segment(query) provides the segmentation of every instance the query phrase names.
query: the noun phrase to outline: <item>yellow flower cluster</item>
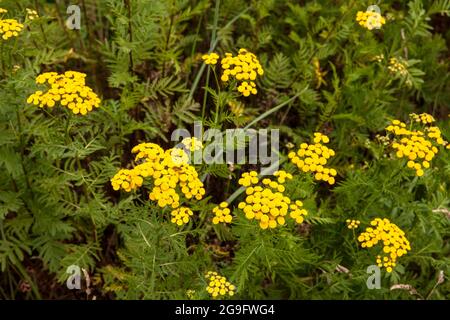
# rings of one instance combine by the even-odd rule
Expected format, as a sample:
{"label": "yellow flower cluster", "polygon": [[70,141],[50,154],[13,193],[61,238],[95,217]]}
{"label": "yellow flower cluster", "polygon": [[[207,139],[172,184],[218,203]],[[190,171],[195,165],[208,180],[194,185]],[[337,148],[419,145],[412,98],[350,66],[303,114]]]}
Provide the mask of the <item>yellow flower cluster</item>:
{"label": "yellow flower cluster", "polygon": [[29,20],[35,20],[33,19],[39,18],[39,16],[36,10],[31,9],[27,8],[26,9],[27,15]]}
{"label": "yellow flower cluster", "polygon": [[205,192],[203,186],[194,167],[188,164],[188,155],[181,149],[169,149],[165,151],[158,145],[151,143],[143,143],[136,146],[132,149],[132,153],[136,154],[135,161],[141,163],[132,169],[127,171],[124,178],[124,169],[114,176],[111,182],[115,190],[123,189],[128,192],[142,185],[141,179],[148,177],[153,178],[153,187],[149,195],[150,200],[156,201],[160,207],[170,206],[174,209],[179,208],[181,199],[179,191],[183,194],[186,199],[194,199],[201,200]]}
{"label": "yellow flower cluster", "polygon": [[222,222],[227,223],[231,223],[232,219],[231,212],[229,208],[228,209],[228,204],[227,202],[223,202],[213,209],[213,212],[215,216],[212,221],[214,225]]}
{"label": "yellow flower cluster", "polygon": [[179,208],[172,210],[171,213],[172,219],[171,217],[171,222],[176,224],[180,226],[189,222],[190,218],[193,214],[192,210],[186,207],[179,207]]}
{"label": "yellow flower cluster", "polygon": [[28,97],[27,103],[41,106],[42,107],[46,106],[52,108],[58,102],[63,106],[67,107],[75,114],[85,115],[95,107],[99,107],[100,101],[101,101],[91,88],[85,85],[85,80],[86,74],[74,71],[68,71],[63,74],[59,74],[55,72],[47,72],[40,75],[36,78],[36,84],[48,84],[50,88],[46,92],[38,91]]}
{"label": "yellow flower cluster", "polygon": [[346,221],[348,229],[355,229],[359,227],[360,223],[360,221],[359,220],[355,220],[347,219]]}
{"label": "yellow flower cluster", "polygon": [[398,74],[399,74],[402,76],[406,76],[408,72],[407,67],[408,66],[407,62],[402,59],[401,60],[394,57],[392,57],[391,59],[390,57],[388,69],[391,73]]}
{"label": "yellow flower cluster", "polygon": [[427,113],[417,114],[413,113],[409,115],[410,117],[413,121],[418,122],[425,124],[430,124],[434,122],[435,122],[435,120],[433,116]]}
{"label": "yellow flower cluster", "polygon": [[302,209],[303,203],[298,200],[292,203],[288,196],[284,196],[285,187],[283,185],[287,179],[292,179],[292,175],[283,171],[278,171],[273,174],[277,178],[277,182],[265,177],[262,181],[263,186],[257,185],[259,180],[255,171],[243,174],[238,183],[245,187],[246,196],[245,201],[239,203],[238,208],[244,211],[246,219],[252,220],[255,219],[259,221],[259,225],[262,229],[275,228],[279,225],[285,225],[285,216],[290,212],[290,217],[300,224],[304,221],[303,216],[307,215],[307,211]]}
{"label": "yellow flower cluster", "polygon": [[121,188],[127,192],[134,190],[142,186],[143,180],[142,176],[141,176],[139,171],[134,169],[121,169],[111,180],[112,188],[117,191]]}
{"label": "yellow flower cluster", "polygon": [[247,172],[243,173],[241,177],[238,181],[239,184],[245,187],[247,187],[253,184],[258,184],[259,181],[257,172],[255,171],[249,171],[251,172]]}
{"label": "yellow flower cluster", "polygon": [[381,62],[383,61],[385,57],[384,58],[384,54],[379,54],[381,55],[377,55],[372,58],[372,61],[376,61],[380,63]]}
{"label": "yellow flower cluster", "polygon": [[[16,20],[14,19],[0,19],[0,34],[3,40],[7,40],[12,37],[17,37],[22,30],[24,26]],[[0,15],[1,13],[5,13],[8,11],[5,9],[0,8]]]}
{"label": "yellow flower cluster", "polygon": [[6,13],[9,11],[5,9],[3,9],[5,8],[0,8],[0,14]]}
{"label": "yellow flower cluster", "polygon": [[226,53],[224,58],[221,61],[223,72],[221,79],[224,83],[230,80],[229,79],[234,77],[238,81],[243,81],[238,86],[238,91],[247,97],[251,94],[257,94],[256,84],[254,82],[259,74],[261,77],[264,73],[263,69],[259,61],[255,55],[245,49],[240,49],[238,55],[234,56],[230,53]]}
{"label": "yellow flower cluster", "polygon": [[209,65],[213,65],[217,64],[218,58],[219,60],[219,56],[218,54],[213,52],[213,53],[208,54],[204,54],[202,57],[203,60],[205,64]]}
{"label": "yellow flower cluster", "polygon": [[189,138],[191,137],[186,137],[188,138],[184,138],[181,143],[190,151],[193,152],[199,150],[203,149],[203,145],[201,141],[195,137]]}
{"label": "yellow flower cluster", "polygon": [[[393,134],[392,143],[392,147],[396,152],[396,158],[405,158],[408,160],[407,167],[415,170],[417,176],[424,176],[424,169],[425,169],[430,167],[430,163],[434,157],[438,152],[438,148],[432,144],[434,140],[439,145],[448,146],[448,142],[443,139],[439,128],[434,126],[425,128],[425,133],[420,130],[410,130],[406,128],[407,124],[398,120],[394,120],[386,128],[387,131]],[[412,119],[416,122],[416,116],[412,115]],[[427,124],[430,119],[425,117]],[[419,121],[422,121],[420,117],[419,115]]]}
{"label": "yellow flower cluster", "polygon": [[299,150],[296,152],[289,152],[288,157],[292,163],[305,173],[308,172],[314,173],[315,179],[319,181],[321,180],[327,182],[332,186],[335,182],[335,176],[337,175],[337,171],[333,168],[327,168],[326,165],[329,158],[335,155],[335,151],[323,145],[329,142],[329,138],[325,135],[317,132],[314,135],[313,144],[302,143]]}
{"label": "yellow flower cluster", "polygon": [[154,143],[142,143],[132,148],[132,152],[136,154],[135,159],[137,161],[145,160],[154,162],[155,161],[159,161],[164,155],[164,150],[158,145]]}
{"label": "yellow flower cluster", "polygon": [[194,298],[196,291],[192,289],[188,289],[186,292],[186,294],[187,298],[191,300],[194,299]]}
{"label": "yellow flower cluster", "polygon": [[206,273],[205,278],[209,281],[208,285],[206,289],[209,294],[214,298],[216,298],[220,296],[227,296],[225,295],[233,296],[235,292],[235,286],[228,282],[226,278],[222,276],[218,275],[218,273],[216,272],[210,271]]}
{"label": "yellow flower cluster", "polygon": [[432,139],[436,141],[436,143],[443,146],[447,146],[447,150],[449,146],[450,146],[448,142],[442,138],[442,134],[440,130],[437,126],[432,126],[425,129],[426,133],[427,131],[427,136]]}
{"label": "yellow flower cluster", "polygon": [[381,242],[383,243],[383,254],[377,256],[377,265],[380,267],[385,267],[387,272],[390,273],[396,265],[397,258],[402,256],[411,250],[410,244],[406,237],[404,232],[396,225],[387,219],[376,218],[369,223],[374,227],[369,227],[357,237],[363,248],[370,248]]}
{"label": "yellow flower cluster", "polygon": [[358,11],[356,16],[356,20],[360,25],[361,26],[367,28],[368,30],[377,29],[381,28],[386,22],[385,18],[378,13],[379,12],[369,11],[364,12],[362,11]]}

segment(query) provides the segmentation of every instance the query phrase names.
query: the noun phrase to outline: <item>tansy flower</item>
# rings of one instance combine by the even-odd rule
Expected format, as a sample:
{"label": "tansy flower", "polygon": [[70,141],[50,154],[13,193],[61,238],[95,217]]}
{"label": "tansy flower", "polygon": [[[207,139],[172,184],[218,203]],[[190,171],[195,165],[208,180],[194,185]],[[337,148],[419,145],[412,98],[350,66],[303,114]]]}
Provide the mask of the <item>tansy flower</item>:
{"label": "tansy flower", "polygon": [[385,267],[387,272],[390,273],[396,265],[397,258],[402,256],[411,250],[410,244],[406,237],[404,232],[396,225],[387,219],[376,218],[370,222],[372,227],[366,228],[365,232],[363,232],[358,236],[358,240],[363,248],[369,248],[373,247],[379,243],[383,244],[382,252],[377,257],[376,262],[379,267]]}
{"label": "tansy flower", "polygon": [[212,219],[213,224],[218,224],[222,222],[225,223],[230,223],[232,222],[232,218],[230,209],[228,208],[228,204],[227,202],[223,202],[213,209],[214,216],[213,221]]}
{"label": "tansy flower", "polygon": [[27,8],[26,7],[27,16],[29,20],[33,20],[37,18],[39,18],[39,16],[36,10],[31,9]]}
{"label": "tansy flower", "polygon": [[192,289],[188,289],[186,292],[186,294],[187,298],[191,300],[194,299],[196,291]]}
{"label": "tansy flower", "polygon": [[299,200],[292,202],[290,198],[284,195],[285,188],[283,185],[287,179],[292,179],[292,175],[283,171],[278,171],[273,174],[277,178],[277,182],[265,177],[262,181],[262,185],[257,185],[260,180],[256,177],[257,173],[253,171],[249,173],[244,173],[238,183],[245,187],[246,196],[245,201],[239,203],[237,207],[244,212],[246,218],[250,220],[254,219],[259,221],[259,225],[262,229],[275,228],[279,225],[285,225],[285,217],[289,214],[290,217],[300,224],[304,221],[304,217],[307,213],[306,209],[302,209],[303,203]]}
{"label": "tansy flower", "polygon": [[206,289],[209,294],[214,298],[223,297],[227,295],[229,296],[233,296],[235,292],[235,286],[228,282],[226,278],[220,275],[216,272],[208,271],[205,276],[206,280],[209,281]]}
{"label": "tansy flower", "polygon": [[385,57],[384,54],[379,54],[381,55],[377,55],[372,58],[372,61],[382,62],[383,61]]}
{"label": "tansy flower", "polygon": [[199,150],[201,150],[203,147],[201,140],[200,140],[195,137],[189,138],[191,137],[186,137],[188,138],[184,138],[181,142],[187,149],[188,150],[192,152]]}
{"label": "tansy flower", "polygon": [[299,151],[295,152],[289,152],[288,157],[296,166],[305,173],[309,172],[314,173],[314,178],[319,181],[323,181],[327,182],[332,186],[335,182],[335,176],[337,175],[337,171],[333,168],[325,167],[331,157],[335,155],[335,151],[323,145],[330,141],[326,135],[316,132],[313,139],[314,144],[301,143]]}
{"label": "tansy flower", "polygon": [[208,54],[204,54],[202,57],[203,60],[205,64],[209,65],[213,65],[217,64],[218,58],[219,60],[219,56],[218,54],[213,52],[213,53]]}
{"label": "tansy flower", "polygon": [[246,97],[252,94],[257,94],[257,91],[255,81],[258,76],[262,76],[264,72],[259,61],[255,55],[245,49],[240,49],[238,55],[234,56],[230,53],[226,53],[224,57],[221,60],[221,64],[223,72],[221,78],[222,82],[228,82],[231,78],[235,78],[239,83],[237,88],[239,92]]}
{"label": "tansy flower", "polygon": [[[17,37],[22,30],[24,26],[16,20],[14,19],[0,19],[0,34],[3,40],[7,40],[12,37]],[[7,12],[6,10],[3,12]]]}
{"label": "tansy flower", "polygon": [[353,220],[347,219],[346,221],[348,229],[354,229],[358,228],[359,224],[360,226],[360,221],[358,220]]}
{"label": "tansy flower", "polygon": [[[181,194],[188,200],[194,198],[200,201],[205,193],[203,186],[194,167],[188,164],[188,155],[182,150],[177,148],[165,150],[153,143],[143,143],[136,146],[132,149],[132,153],[136,154],[135,161],[140,163],[132,169],[122,169],[111,181],[114,189],[118,190],[121,188],[128,192],[142,185],[142,180],[147,177],[153,179],[153,186],[149,196],[150,200],[155,201],[162,208],[169,206],[175,209],[180,207]],[[176,214],[189,213],[187,210],[182,210]],[[123,181],[127,182],[124,187]]]}
{"label": "tansy flower", "polygon": [[70,109],[75,114],[79,114],[84,115],[91,111],[95,108],[99,107],[101,101],[91,88],[85,85],[85,80],[86,74],[74,71],[68,71],[63,74],[59,74],[55,72],[47,72],[40,75],[36,79],[36,84],[47,84],[47,91],[37,91],[28,97],[27,103],[37,105],[42,108],[46,106],[50,108],[54,107],[57,103]]}
{"label": "tansy flower", "polygon": [[[407,167],[416,171],[416,175],[420,177],[424,175],[424,170],[430,167],[430,163],[438,152],[437,145],[447,146],[448,142],[443,139],[439,128],[435,126],[426,126],[424,131],[412,128],[407,130],[407,124],[398,120],[394,120],[386,128],[387,132],[393,136],[390,138],[391,142],[391,146],[394,151],[397,158],[405,158],[407,161]],[[412,125],[417,123],[417,120],[423,124],[427,125],[433,122],[434,118],[430,115],[425,114],[419,115],[412,114],[410,116],[413,121]]]}
{"label": "tansy flower", "polygon": [[433,116],[427,113],[418,114],[412,113],[409,116],[413,121],[418,122],[424,124],[430,124],[434,122],[435,122],[435,120]]}
{"label": "tansy flower", "polygon": [[5,8],[0,8],[0,14],[6,13],[9,11],[5,9],[3,9]]}
{"label": "tansy flower", "polygon": [[193,214],[192,210],[186,207],[179,207],[179,208],[172,210],[171,214],[172,218],[171,217],[171,222],[176,224],[179,226],[183,226],[181,225],[186,224],[189,222],[190,218]]}
{"label": "tansy flower", "polygon": [[373,11],[368,11],[364,12],[362,11],[358,11],[356,17],[356,21],[363,27],[367,28],[368,30],[377,29],[381,28],[386,22],[385,18],[381,16],[381,14],[377,12]]}
{"label": "tansy flower", "polygon": [[407,69],[408,65],[407,61],[401,58],[397,58],[393,57],[391,59],[390,57],[388,69],[391,73],[395,74],[399,74],[399,75],[404,77],[407,75],[408,71]]}
{"label": "tansy flower", "polygon": [[139,174],[137,170],[122,169],[111,179],[111,183],[112,185],[114,190],[118,190],[121,188],[125,190],[127,192],[129,192],[138,188],[142,185],[143,181],[143,179]]}

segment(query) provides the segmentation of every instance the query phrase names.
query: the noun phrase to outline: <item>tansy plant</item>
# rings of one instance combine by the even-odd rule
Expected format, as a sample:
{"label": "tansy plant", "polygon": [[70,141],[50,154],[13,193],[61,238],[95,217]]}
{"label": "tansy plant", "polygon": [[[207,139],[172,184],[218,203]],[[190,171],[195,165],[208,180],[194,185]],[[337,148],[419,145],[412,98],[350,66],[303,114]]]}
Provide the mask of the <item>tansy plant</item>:
{"label": "tansy plant", "polygon": [[122,189],[129,192],[142,186],[145,178],[152,178],[152,188],[149,194],[149,199],[156,202],[160,208],[170,207],[174,209],[171,213],[171,221],[179,225],[187,223],[192,215],[192,211],[186,207],[180,207],[182,203],[187,202],[194,198],[198,200],[202,199],[205,192],[203,184],[199,179],[198,174],[195,168],[188,164],[188,156],[184,150],[176,148],[165,150],[158,145],[153,143],[142,143],[132,148],[132,153],[136,154],[135,160],[138,164],[131,169],[122,169],[110,180],[114,190]]}
{"label": "tansy plant", "polygon": [[289,197],[284,194],[285,188],[283,184],[294,177],[289,173],[281,170],[275,172],[276,181],[272,180],[268,178],[264,178],[260,181],[255,171],[243,173],[239,180],[239,184],[245,187],[246,199],[238,204],[238,208],[243,211],[247,219],[259,221],[259,225],[262,229],[273,228],[284,225],[286,222],[285,217],[288,216],[294,220],[297,224],[301,224],[308,212],[302,208],[303,204],[300,200],[292,201]]}
{"label": "tansy plant", "polygon": [[368,29],[369,30],[378,29],[382,27],[386,22],[385,18],[379,13],[375,11],[373,11],[369,10],[364,12],[362,11],[358,11],[356,16],[356,20],[359,24],[361,26]]}
{"label": "tansy plant", "polygon": [[358,240],[361,244],[362,248],[370,248],[375,247],[378,243],[382,244],[382,252],[377,256],[376,261],[379,267],[385,267],[388,273],[392,272],[396,265],[397,259],[411,250],[410,244],[403,231],[388,219],[376,218],[370,222],[371,227],[367,227],[358,237]]}
{"label": "tansy plant", "polygon": [[17,37],[24,27],[25,26],[17,21],[18,20],[12,19],[4,19],[2,16],[8,12],[6,9],[0,8],[0,36],[1,36],[3,40],[8,40],[8,39],[13,37]]}
{"label": "tansy plant", "polygon": [[[265,72],[255,54],[251,53],[247,49],[241,48],[236,56],[231,53],[225,53],[225,55],[220,62],[222,70],[222,74],[220,78],[222,82],[227,83],[234,79],[237,83],[237,89],[243,96],[247,97],[251,94],[257,94],[256,84],[255,82],[258,76],[262,76]],[[207,65],[215,65],[218,61],[219,55],[215,53],[210,53],[212,54],[203,55],[202,58]]]}
{"label": "tansy plant", "polygon": [[55,72],[47,72],[40,75],[36,78],[36,83],[40,85],[46,85],[48,90],[44,91],[38,90],[27,98],[27,103],[37,105],[42,108],[45,107],[52,108],[57,104],[66,107],[75,114],[85,115],[94,109],[99,107],[101,100],[93,90],[85,84],[86,74],[75,71],[67,71],[61,75]]}
{"label": "tansy plant", "polygon": [[292,163],[305,173],[310,172],[314,174],[314,178],[319,181],[324,181],[331,185],[335,184],[335,178],[338,172],[333,168],[327,167],[328,160],[335,155],[335,151],[324,145],[330,142],[328,137],[318,132],[314,133],[313,144],[302,143],[297,152],[289,152],[288,157]]}
{"label": "tansy plant", "polygon": [[235,286],[228,281],[227,281],[226,277],[220,275],[216,272],[212,271],[208,271],[205,276],[207,283],[206,291],[210,294],[212,298],[216,298],[229,296],[233,296],[235,292]]}
{"label": "tansy plant", "polygon": [[399,120],[392,120],[391,124],[386,127],[391,144],[390,146],[395,153],[395,158],[404,159],[407,167],[415,171],[416,175],[420,177],[424,175],[426,169],[430,168],[430,163],[438,152],[440,147],[450,148],[449,143],[443,138],[439,127],[431,125],[435,119],[430,115],[425,113],[420,115],[414,114],[409,115],[411,120],[409,126]]}

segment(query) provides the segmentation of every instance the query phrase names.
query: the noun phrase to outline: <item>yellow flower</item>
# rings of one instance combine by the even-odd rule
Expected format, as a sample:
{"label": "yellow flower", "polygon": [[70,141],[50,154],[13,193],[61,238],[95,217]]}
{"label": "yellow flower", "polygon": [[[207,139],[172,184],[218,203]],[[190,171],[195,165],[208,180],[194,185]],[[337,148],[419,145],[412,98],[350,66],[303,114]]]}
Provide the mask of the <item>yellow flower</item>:
{"label": "yellow flower", "polygon": [[177,224],[178,226],[182,226],[183,224],[187,224],[190,220],[190,218],[193,214],[192,210],[186,207],[179,207],[179,208],[172,210],[171,214],[172,218],[171,217],[171,222]]}
{"label": "yellow flower", "polygon": [[221,64],[223,72],[221,78],[222,82],[227,82],[231,78],[235,78],[238,82],[238,90],[243,96],[247,97],[251,94],[255,95],[257,92],[255,81],[257,77],[263,75],[264,71],[259,61],[255,55],[245,49],[241,48],[238,55],[234,56],[230,53],[226,53],[225,56],[221,60]]}
{"label": "yellow flower", "polygon": [[121,188],[125,190],[127,192],[129,192],[138,188],[142,185],[143,181],[143,179],[136,170],[122,169],[111,179],[111,183],[112,185],[114,190],[118,190]]}
{"label": "yellow flower", "polygon": [[47,83],[48,90],[46,92],[38,91],[28,97],[27,102],[29,104],[39,105],[42,108],[46,106],[50,108],[54,107],[57,103],[68,108],[75,114],[85,115],[94,109],[99,107],[101,101],[91,88],[85,85],[85,80],[86,74],[74,71],[68,71],[63,74],[59,74],[55,72],[50,72],[44,73],[36,77],[36,84],[43,84]]}
{"label": "yellow flower", "polygon": [[244,212],[246,218],[250,220],[254,219],[259,221],[259,225],[262,229],[275,228],[279,225],[284,225],[286,221],[285,218],[288,215],[300,225],[303,221],[307,213],[306,209],[302,209],[303,203],[299,200],[292,202],[290,198],[284,195],[285,188],[283,184],[289,179],[293,178],[291,174],[281,170],[274,173],[274,176],[277,177],[277,182],[265,177],[261,182],[263,186],[257,185],[260,181],[256,176],[256,172],[243,173],[242,177],[238,180],[240,184],[246,187],[246,196],[245,201],[240,202],[237,207]]}
{"label": "yellow flower", "polygon": [[393,74],[397,74],[403,77],[407,76],[408,72],[408,68],[407,70],[408,65],[407,61],[401,58],[397,58],[393,57],[389,60],[388,70]]}
{"label": "yellow flower", "polygon": [[203,60],[205,64],[209,65],[213,65],[217,64],[218,58],[219,60],[219,56],[218,54],[213,52],[213,53],[208,54],[204,54],[202,57]]}
{"label": "yellow flower", "polygon": [[[448,142],[443,139],[440,129],[437,126],[428,126],[435,121],[431,115],[425,113],[419,115],[413,114],[409,115],[412,121],[411,126],[411,130],[407,129],[406,123],[396,120],[391,121],[391,124],[386,127],[386,131],[390,134],[392,134],[391,142],[391,146],[397,158],[406,158],[407,160],[406,166],[411,169],[415,170],[418,177],[423,176],[425,172],[424,169],[430,168],[430,162],[438,152],[437,146],[448,146]],[[418,123],[423,124],[427,127],[423,130],[414,129],[413,126]]]}
{"label": "yellow flower", "polygon": [[205,190],[197,172],[194,167],[188,164],[188,156],[182,149],[171,149],[165,150],[156,144],[152,143],[143,143],[136,146],[132,149],[132,153],[136,153],[135,162],[142,162],[132,169],[126,171],[128,184],[122,185],[123,178],[118,179],[116,176],[121,177],[122,169],[111,181],[114,189],[118,190],[121,188],[128,192],[142,186],[142,182],[139,178],[134,178],[134,183],[131,187],[129,184],[132,177],[148,178],[152,178],[153,182],[153,186],[149,195],[149,199],[156,202],[162,208],[169,206],[174,209],[179,208],[182,194],[187,200],[194,199],[201,200],[205,194]]}
{"label": "yellow flower", "polygon": [[360,221],[358,220],[353,220],[347,219],[346,221],[348,229],[355,229],[359,227],[360,223]]}
{"label": "yellow flower", "polygon": [[[12,37],[17,37],[24,27],[23,24],[19,23],[17,20],[13,19],[0,19],[0,34],[3,40],[7,40]],[[4,9],[0,9],[4,11],[0,12],[1,13],[3,13],[8,12]]]}
{"label": "yellow flower", "polygon": [[330,141],[328,137],[318,132],[315,132],[313,140],[314,144],[302,143],[297,152],[292,151],[288,154],[288,158],[301,170],[306,173],[310,172],[314,174],[314,178],[319,181],[324,181],[331,185],[335,184],[335,178],[338,172],[333,168],[325,167],[329,159],[335,155],[335,151],[325,146]]}
{"label": "yellow flower", "polygon": [[201,150],[203,147],[203,145],[201,141],[195,137],[189,138],[191,137],[186,137],[188,138],[184,138],[181,143],[190,151],[192,152],[194,151]]}
{"label": "yellow flower", "polygon": [[227,295],[232,297],[235,293],[235,286],[228,282],[226,278],[220,275],[216,272],[208,271],[205,276],[206,281],[207,280],[208,284],[205,290],[210,294],[212,298],[216,298],[225,296]]}
{"label": "yellow flower", "polygon": [[29,20],[33,20],[37,18],[39,18],[39,16],[36,10],[31,9],[27,8],[26,7],[27,16]]}
{"label": "yellow flower", "polygon": [[376,218],[370,222],[371,227],[366,228],[365,232],[363,232],[358,236],[358,240],[363,248],[370,248],[380,243],[383,245],[381,255],[377,256],[376,260],[378,267],[385,267],[387,272],[390,273],[396,265],[397,258],[404,255],[411,250],[410,244],[406,237],[404,232],[396,225],[387,219]]}
{"label": "yellow flower", "polygon": [[368,29],[368,30],[377,29],[381,28],[386,22],[385,18],[379,13],[374,11],[368,11],[364,12],[362,11],[358,11],[356,16],[356,20],[359,24],[359,25]]}
{"label": "yellow flower", "polygon": [[213,224],[218,224],[222,222],[225,223],[230,223],[232,222],[232,218],[230,209],[228,207],[228,203],[226,202],[221,202],[218,207],[217,205],[213,210],[214,215],[213,220],[212,219]]}
{"label": "yellow flower", "polygon": [[412,120],[423,124],[430,124],[434,122],[435,122],[435,120],[433,116],[427,113],[417,114],[413,113],[409,115]]}

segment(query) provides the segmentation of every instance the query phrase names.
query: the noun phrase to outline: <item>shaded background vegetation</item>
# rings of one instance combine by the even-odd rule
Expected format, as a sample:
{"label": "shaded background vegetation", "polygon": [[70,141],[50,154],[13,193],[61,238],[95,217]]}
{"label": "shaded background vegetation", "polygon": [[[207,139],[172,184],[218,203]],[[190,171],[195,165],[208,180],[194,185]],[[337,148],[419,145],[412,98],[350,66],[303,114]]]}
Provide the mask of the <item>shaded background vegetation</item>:
{"label": "shaded background vegetation", "polygon": [[[450,139],[449,1],[383,1],[379,6],[388,23],[380,30],[369,31],[356,24],[355,15],[372,4],[366,1],[184,0],[81,0],[82,22],[80,31],[65,28],[67,1],[1,1],[0,6],[9,10],[7,16],[26,23],[19,38],[1,42],[0,118],[0,297],[6,299],[66,298],[99,299],[149,299],[186,298],[186,289],[196,290],[195,298],[207,298],[203,276],[206,270],[218,270],[238,286],[236,298],[263,299],[384,299],[449,298],[450,155],[441,150],[425,176],[417,179],[402,163],[391,159],[378,139],[390,119],[406,120],[410,112],[428,112],[436,118],[444,136]],[[207,198],[195,205],[196,219],[182,230],[169,222],[168,214],[149,201],[145,190],[130,194],[112,191],[109,181],[119,168],[131,164],[130,147],[147,140],[169,148],[170,133],[176,128],[192,128],[192,122],[203,117],[205,127],[223,129],[244,126],[256,116],[295,96],[299,96],[273,115],[258,122],[254,128],[280,128],[283,155],[317,131],[329,135],[336,154],[332,164],[339,172],[336,186],[320,185],[287,163],[284,168],[296,175],[286,188],[291,198],[303,199],[309,212],[305,224],[267,231],[239,216],[231,228],[211,225],[211,208],[237,190],[236,178],[249,166],[200,166],[196,169],[206,176]],[[374,262],[375,253],[357,247],[354,234],[344,226],[346,218],[360,219],[364,225],[377,216],[389,218],[406,232],[413,251],[401,258],[395,272],[383,275],[381,290],[366,289],[366,267]],[[26,104],[26,97],[37,89],[33,79],[41,72],[74,70],[86,73],[88,83],[102,98],[102,107],[84,117],[74,116],[62,108],[43,110]],[[266,73],[258,82],[258,94],[246,99],[228,91],[204,93],[207,81],[214,91],[216,85],[200,57],[211,49],[219,53],[234,52],[246,47],[257,55]],[[66,290],[66,268],[75,263],[89,272],[92,292]],[[390,74],[387,68],[389,57],[401,57],[411,63],[407,80]],[[418,294],[389,288],[396,283],[414,286]],[[26,20],[25,8],[35,8],[41,17],[32,21]],[[437,285],[440,270],[446,281]],[[381,63],[373,59],[383,54]],[[318,70],[325,82],[319,82]],[[220,111],[216,118],[216,104]]]}

